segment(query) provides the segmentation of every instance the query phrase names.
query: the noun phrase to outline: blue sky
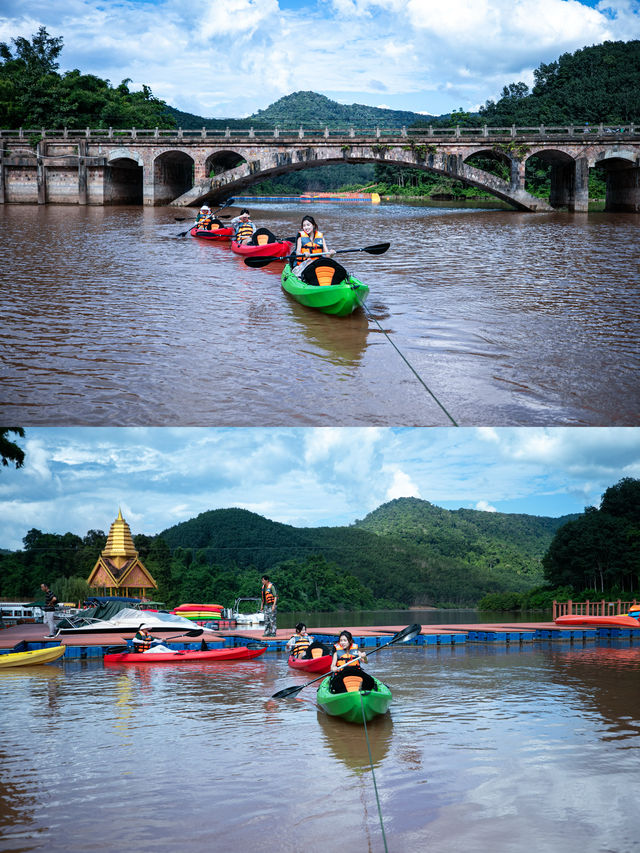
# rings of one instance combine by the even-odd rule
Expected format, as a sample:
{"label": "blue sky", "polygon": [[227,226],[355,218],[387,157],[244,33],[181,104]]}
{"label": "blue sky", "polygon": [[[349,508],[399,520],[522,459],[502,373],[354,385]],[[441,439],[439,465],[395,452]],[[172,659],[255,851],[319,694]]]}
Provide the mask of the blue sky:
{"label": "blue sky", "polygon": [[415,496],[452,510],[460,507],[555,516],[582,511],[585,506],[597,505],[604,490],[625,476],[640,478],[640,430],[631,428],[466,428],[462,429],[300,428],[73,428],[27,428],[25,438],[18,441],[27,453],[23,469],[0,468],[0,548],[21,549],[23,536],[33,527],[48,532],[85,534],[90,528],[107,531],[120,506],[134,533],[151,534],[210,509],[240,506],[277,521],[298,526],[349,524],[395,497]]}
{"label": "blue sky", "polygon": [[439,115],[461,107],[473,110],[490,98],[498,98],[504,85],[521,80],[531,85],[533,68],[576,49],[608,40],[627,40],[640,38],[640,0],[450,0],[445,4],[431,0],[309,0],[230,0],[195,5],[176,0],[52,0],[36,4],[20,0],[4,0],[0,9],[0,42],[19,36],[28,38],[44,25],[51,35],[65,38],[60,70],[78,69],[109,79],[114,84],[131,77],[133,89],[148,83],[156,95],[175,107],[207,117],[244,117],[295,91],[313,90],[344,104],[360,103]]}

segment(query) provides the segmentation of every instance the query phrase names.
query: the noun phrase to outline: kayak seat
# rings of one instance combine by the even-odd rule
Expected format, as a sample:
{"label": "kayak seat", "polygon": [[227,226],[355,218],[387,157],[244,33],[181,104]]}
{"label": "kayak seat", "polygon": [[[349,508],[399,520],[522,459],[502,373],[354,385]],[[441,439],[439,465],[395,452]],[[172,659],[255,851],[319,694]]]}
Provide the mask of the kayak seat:
{"label": "kayak seat", "polygon": [[261,227],[256,230],[249,241],[248,245],[256,245],[260,246],[278,242],[276,237],[268,228]]}
{"label": "kayak seat", "polygon": [[312,659],[328,655],[333,653],[333,649],[318,641],[313,641],[305,650],[303,656],[306,659]]}
{"label": "kayak seat", "polygon": [[376,683],[372,676],[361,669],[357,672],[349,672],[354,667],[346,667],[334,674],[331,678],[329,686],[330,692],[335,694],[348,692],[377,690]]}
{"label": "kayak seat", "polygon": [[217,230],[222,227],[225,227],[223,222],[217,218],[212,220],[211,225],[211,230]]}
{"label": "kayak seat", "polygon": [[345,281],[348,277],[346,269],[331,258],[319,258],[305,268],[302,272],[300,277],[307,285],[322,286],[336,285]]}

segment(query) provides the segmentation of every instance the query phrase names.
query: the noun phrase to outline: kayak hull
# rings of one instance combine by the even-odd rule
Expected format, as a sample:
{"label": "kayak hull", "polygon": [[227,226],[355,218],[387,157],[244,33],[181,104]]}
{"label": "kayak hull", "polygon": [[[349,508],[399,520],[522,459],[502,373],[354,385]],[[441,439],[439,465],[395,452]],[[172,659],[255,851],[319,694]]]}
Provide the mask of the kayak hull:
{"label": "kayak hull", "polygon": [[596,616],[565,615],[556,618],[555,623],[560,626],[602,627],[607,627],[630,628],[640,629],[640,621],[628,615]]}
{"label": "kayak hull", "polygon": [[287,263],[283,271],[281,280],[282,288],[301,304],[328,314],[339,316],[347,316],[365,303],[369,293],[369,288],[353,276],[349,275],[346,281],[325,286],[309,285],[292,273],[291,268]]}
{"label": "kayak hull", "polygon": [[30,651],[11,653],[0,655],[0,669],[23,666],[34,665],[40,665],[53,662],[63,656],[66,650],[66,646],[62,645],[53,647]]}
{"label": "kayak hull", "polygon": [[332,660],[332,655],[324,655],[317,658],[309,658],[309,659],[289,657],[288,664],[293,669],[310,673],[320,674],[329,672]]}
{"label": "kayak hull", "polygon": [[328,715],[340,717],[351,723],[363,723],[363,711],[367,722],[379,715],[386,713],[392,700],[392,694],[388,687],[378,680],[374,678],[378,690],[364,691],[358,691],[334,694],[329,692],[329,676],[321,682],[317,692],[317,703]]}
{"label": "kayak hull", "polygon": [[225,241],[229,240],[233,237],[235,229],[231,227],[224,227],[213,230],[197,229],[193,227],[190,232],[191,236],[204,240],[215,241]]}
{"label": "kayak hull", "polygon": [[290,254],[293,245],[287,241],[283,241],[261,245],[253,245],[241,244],[235,241],[231,241],[231,250],[238,255],[249,257],[268,258],[277,258]]}
{"label": "kayak hull", "polygon": [[128,652],[104,655],[104,664],[151,663],[173,663],[194,662],[247,660],[259,657],[265,652],[267,646],[253,649],[244,646],[231,649],[220,649],[204,651],[177,651],[165,653],[161,652],[156,653],[152,652],[141,653],[137,652]]}

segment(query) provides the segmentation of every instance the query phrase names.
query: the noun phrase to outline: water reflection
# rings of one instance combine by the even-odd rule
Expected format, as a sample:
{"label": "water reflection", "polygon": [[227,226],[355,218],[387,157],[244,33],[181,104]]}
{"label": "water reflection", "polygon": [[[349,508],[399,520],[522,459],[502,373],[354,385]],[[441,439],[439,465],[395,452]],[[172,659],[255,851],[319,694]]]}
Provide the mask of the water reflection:
{"label": "water reflection", "polygon": [[364,726],[346,723],[338,718],[332,717],[318,709],[317,722],[325,739],[324,743],[331,753],[349,769],[357,772],[370,771],[371,764],[366,739],[368,735],[374,769],[378,767],[388,755],[393,733],[393,721],[389,714],[378,716],[368,723],[365,730]]}

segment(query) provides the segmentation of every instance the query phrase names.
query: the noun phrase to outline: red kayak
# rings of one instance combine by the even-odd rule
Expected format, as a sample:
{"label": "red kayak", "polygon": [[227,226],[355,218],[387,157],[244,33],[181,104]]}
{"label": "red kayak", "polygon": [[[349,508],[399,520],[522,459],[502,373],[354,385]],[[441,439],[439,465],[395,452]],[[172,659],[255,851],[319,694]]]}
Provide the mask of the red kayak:
{"label": "red kayak", "polygon": [[293,245],[290,241],[284,240],[280,240],[267,228],[261,227],[255,231],[249,243],[241,244],[234,240],[231,242],[231,248],[234,253],[244,256],[263,258],[273,258],[288,255],[291,251]]}
{"label": "red kayak", "polygon": [[312,658],[295,658],[290,656],[288,660],[288,664],[291,668],[311,673],[329,673],[332,660],[332,655],[323,655],[323,656]]}
{"label": "red kayak", "polygon": [[212,226],[211,230],[205,229],[198,229],[194,226],[190,232],[191,236],[207,240],[216,241],[225,241],[230,239],[234,234],[235,228],[222,225],[220,226]]}
{"label": "red kayak", "polygon": [[167,663],[219,661],[246,660],[258,657],[265,652],[266,646],[255,648],[249,648],[245,646],[235,648],[200,651],[201,650],[191,651],[153,652],[129,652],[104,655],[104,663],[108,664],[117,663]]}
{"label": "red kayak", "polygon": [[267,258],[286,256],[291,253],[292,245],[289,241],[280,241],[273,243],[267,243],[262,245],[240,244],[235,241],[231,241],[231,248],[234,253],[244,256]]}

